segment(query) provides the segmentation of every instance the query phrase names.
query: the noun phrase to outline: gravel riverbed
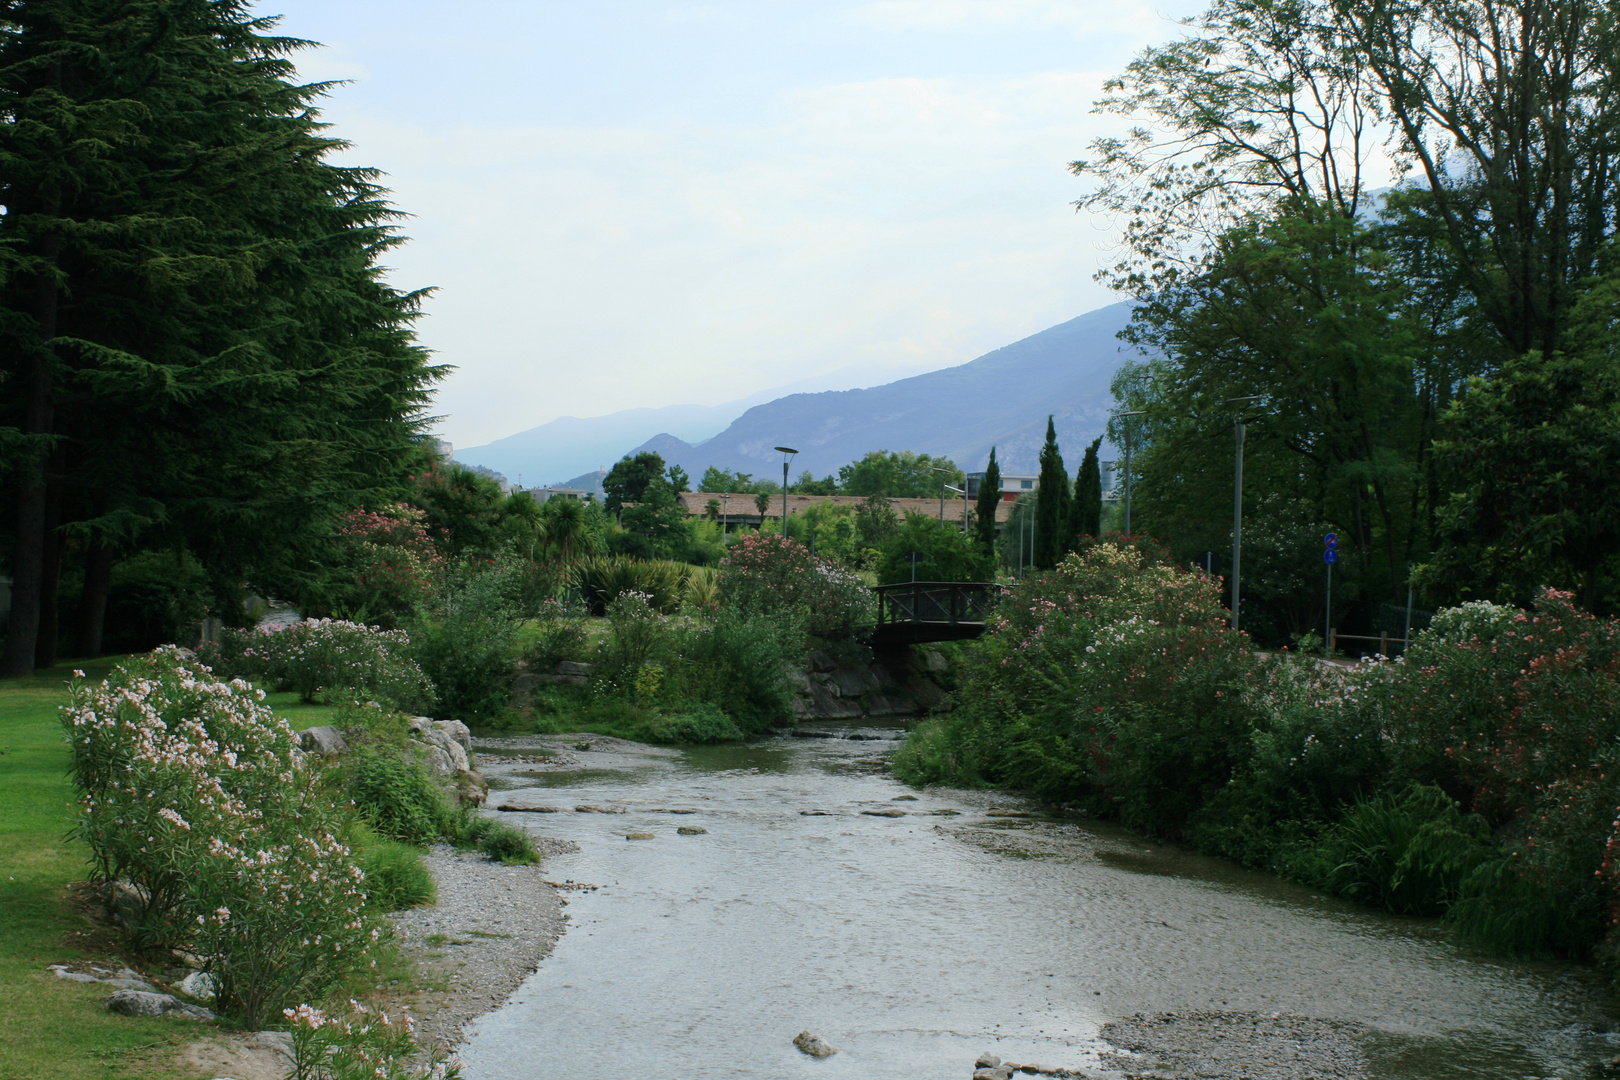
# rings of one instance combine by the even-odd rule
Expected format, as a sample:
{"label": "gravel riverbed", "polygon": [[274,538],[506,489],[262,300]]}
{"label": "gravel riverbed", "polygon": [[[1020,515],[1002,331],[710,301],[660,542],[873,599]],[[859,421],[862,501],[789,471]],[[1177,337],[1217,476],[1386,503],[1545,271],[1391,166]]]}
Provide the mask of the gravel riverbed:
{"label": "gravel riverbed", "polygon": [[[445,844],[432,848],[425,859],[437,885],[437,903],[391,915],[401,947],[416,962],[421,988],[400,1002],[416,1019],[420,1042],[452,1048],[461,1043],[463,1024],[501,1005],[548,955],[567,925],[566,898],[560,889],[549,883],[543,866],[507,866],[473,852],[459,852]],[[574,843],[530,833],[543,857],[578,850]]]}

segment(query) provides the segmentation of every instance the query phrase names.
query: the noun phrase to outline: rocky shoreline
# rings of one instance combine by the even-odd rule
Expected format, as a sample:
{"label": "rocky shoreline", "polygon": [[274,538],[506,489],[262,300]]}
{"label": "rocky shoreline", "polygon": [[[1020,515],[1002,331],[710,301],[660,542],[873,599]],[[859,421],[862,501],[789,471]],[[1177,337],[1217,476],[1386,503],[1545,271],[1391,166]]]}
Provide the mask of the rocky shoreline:
{"label": "rocky shoreline", "polygon": [[[452,1050],[462,1042],[465,1023],[500,1006],[549,954],[567,926],[566,896],[548,880],[542,866],[509,866],[439,844],[424,857],[437,885],[437,903],[392,914],[398,945],[415,964],[423,988],[400,998],[397,1004],[416,1019],[419,1042]],[[530,833],[543,857],[577,850],[572,843]]]}

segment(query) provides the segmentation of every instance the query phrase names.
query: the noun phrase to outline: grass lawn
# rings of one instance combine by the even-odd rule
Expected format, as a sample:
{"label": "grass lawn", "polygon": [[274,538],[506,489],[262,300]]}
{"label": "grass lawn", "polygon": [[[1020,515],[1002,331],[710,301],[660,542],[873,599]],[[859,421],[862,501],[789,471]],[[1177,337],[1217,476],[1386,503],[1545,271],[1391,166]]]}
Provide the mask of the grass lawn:
{"label": "grass lawn", "polygon": [[[110,937],[73,910],[67,886],[87,876],[86,848],[66,838],[73,819],[72,792],[67,776],[69,756],[57,717],[73,664],[25,679],[0,680],[0,1076],[8,1080],[72,1080],[146,1078],[153,1080],[195,1080],[196,1071],[178,1072],[169,1067],[170,1049],[209,1029],[191,1021],[128,1018],[108,1013],[103,1006],[110,987],[58,979],[45,965],[85,956],[106,956]],[[77,663],[98,680],[119,661],[117,657]]]}

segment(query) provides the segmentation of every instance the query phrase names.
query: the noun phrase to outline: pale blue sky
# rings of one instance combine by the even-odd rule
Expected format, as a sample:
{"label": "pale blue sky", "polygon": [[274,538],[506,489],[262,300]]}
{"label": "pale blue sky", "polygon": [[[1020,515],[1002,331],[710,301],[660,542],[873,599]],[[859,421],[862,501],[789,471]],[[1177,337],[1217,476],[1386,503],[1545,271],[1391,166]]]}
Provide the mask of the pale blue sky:
{"label": "pale blue sky", "polygon": [[326,44],[299,61],[306,78],[350,78],[324,106],[336,133],[357,144],[350,159],[385,169],[414,241],[391,258],[397,285],[439,287],[419,330],[441,360],[459,367],[438,393],[443,433],[461,446],[486,442],[558,417],[685,402],[717,403],[788,383],[823,389],[872,384],[957,363],[1116,299],[1091,279],[1115,240],[1106,222],[1088,220],[1070,205],[1084,190],[1064,168],[1096,134],[1120,130],[1120,120],[1090,114],[1102,84],[1146,44],[1167,39],[1196,3],[939,0],[687,3],[364,0],[267,0],[257,11],[284,14],[283,32]]}

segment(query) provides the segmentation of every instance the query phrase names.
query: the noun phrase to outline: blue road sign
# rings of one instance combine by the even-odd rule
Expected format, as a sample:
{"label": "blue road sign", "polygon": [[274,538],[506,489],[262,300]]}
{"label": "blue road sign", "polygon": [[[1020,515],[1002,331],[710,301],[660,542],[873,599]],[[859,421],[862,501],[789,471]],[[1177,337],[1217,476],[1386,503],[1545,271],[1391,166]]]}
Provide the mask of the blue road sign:
{"label": "blue road sign", "polygon": [[1330,565],[1336,563],[1337,559],[1337,553],[1335,548],[1329,548],[1324,551],[1323,556],[1324,562]]}
{"label": "blue road sign", "polygon": [[1337,542],[1337,537],[1336,533],[1329,533],[1325,535],[1323,541],[1326,548],[1336,548]]}

